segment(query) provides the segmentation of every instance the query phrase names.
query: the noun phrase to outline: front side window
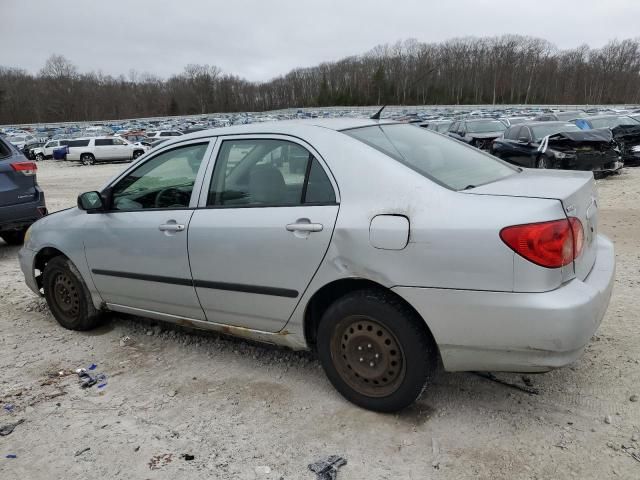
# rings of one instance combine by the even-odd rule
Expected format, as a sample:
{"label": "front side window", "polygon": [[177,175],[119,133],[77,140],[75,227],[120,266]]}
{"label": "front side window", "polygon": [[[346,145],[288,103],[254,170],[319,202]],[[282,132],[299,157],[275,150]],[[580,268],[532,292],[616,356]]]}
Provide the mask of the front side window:
{"label": "front side window", "polygon": [[261,139],[227,140],[222,142],[216,163],[207,203],[210,206],[292,206],[307,203],[335,203],[335,197],[333,188],[324,170],[309,151],[296,143],[282,140]]}
{"label": "front side window", "polygon": [[500,132],[506,130],[506,125],[502,122],[498,120],[491,121],[481,121],[467,122],[466,127],[466,131],[470,133],[481,133]]}
{"label": "front side window", "polygon": [[126,145],[126,142],[123,140],[119,138],[115,138],[112,140],[114,145]]}
{"label": "front side window", "polygon": [[114,143],[113,139],[95,139],[95,146],[110,146],[114,144]]}
{"label": "front side window", "polygon": [[365,127],[342,131],[348,135],[357,139],[439,184],[453,190],[460,190],[489,183],[517,173],[518,169],[474,148],[448,138],[411,125],[401,124],[387,124],[376,126]]}
{"label": "front side window", "polygon": [[112,206],[113,210],[171,209],[188,207],[197,174],[209,143],[198,144],[180,147],[164,152],[150,159],[120,180],[112,189]]}
{"label": "front side window", "polygon": [[85,139],[83,140],[72,140],[68,141],[67,145],[70,147],[87,147],[89,144],[90,140],[89,139]]}

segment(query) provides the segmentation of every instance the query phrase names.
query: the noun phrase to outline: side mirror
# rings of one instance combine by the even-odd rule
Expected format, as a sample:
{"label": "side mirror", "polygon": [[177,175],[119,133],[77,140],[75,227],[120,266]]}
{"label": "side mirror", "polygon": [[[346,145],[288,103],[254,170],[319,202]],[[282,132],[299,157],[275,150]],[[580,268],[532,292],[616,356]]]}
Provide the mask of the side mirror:
{"label": "side mirror", "polygon": [[86,192],[78,196],[77,205],[79,209],[91,212],[92,211],[100,211],[104,210],[104,204],[103,199],[100,193],[96,191],[89,191],[91,192]]}
{"label": "side mirror", "polygon": [[525,137],[520,137],[518,140],[519,143],[528,144],[530,143],[529,138]]}

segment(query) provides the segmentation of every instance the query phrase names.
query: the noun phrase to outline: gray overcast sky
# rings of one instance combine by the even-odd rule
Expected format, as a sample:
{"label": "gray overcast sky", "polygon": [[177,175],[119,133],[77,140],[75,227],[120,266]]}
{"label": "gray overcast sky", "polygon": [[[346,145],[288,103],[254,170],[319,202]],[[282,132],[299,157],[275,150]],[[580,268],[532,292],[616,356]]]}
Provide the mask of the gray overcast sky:
{"label": "gray overcast sky", "polygon": [[218,65],[226,73],[233,73],[251,80],[266,80],[300,66],[311,66],[321,62],[366,52],[376,45],[409,38],[430,43],[463,36],[488,36],[512,33],[542,37],[562,48],[574,47],[583,43],[597,48],[612,39],[634,38],[640,35],[640,0],[390,0],[208,0],[0,0],[0,45],[0,65],[20,67],[36,73],[52,53],[62,54],[84,71],[94,70],[109,74],[127,74],[131,68],[165,77],[180,72],[187,63],[205,63]]}

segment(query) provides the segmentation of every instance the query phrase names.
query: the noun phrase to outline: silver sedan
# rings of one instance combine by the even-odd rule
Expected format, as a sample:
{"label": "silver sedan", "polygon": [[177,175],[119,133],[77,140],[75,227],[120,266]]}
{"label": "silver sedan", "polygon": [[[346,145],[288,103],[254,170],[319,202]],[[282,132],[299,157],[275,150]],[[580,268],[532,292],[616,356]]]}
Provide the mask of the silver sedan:
{"label": "silver sedan", "polygon": [[80,195],[77,207],[46,216],[31,227],[19,256],[28,287],[45,297],[52,312],[63,327],[82,331],[97,326],[107,311],[123,312],[299,349],[315,349],[330,381],[349,400],[368,409],[389,412],[407,407],[423,392],[440,360],[446,370],[542,372],[576,361],[603,318],[611,293],[615,268],[613,244],[597,232],[597,197],[591,172],[543,171],[518,168],[444,136],[411,125],[371,120],[338,119],[254,124],[199,132],[173,139],[143,156],[98,191]]}

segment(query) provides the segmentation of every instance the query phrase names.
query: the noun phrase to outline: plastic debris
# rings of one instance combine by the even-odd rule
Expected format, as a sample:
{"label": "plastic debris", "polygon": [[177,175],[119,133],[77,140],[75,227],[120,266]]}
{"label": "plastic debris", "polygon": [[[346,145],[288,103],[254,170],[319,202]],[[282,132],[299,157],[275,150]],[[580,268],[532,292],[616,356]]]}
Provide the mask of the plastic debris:
{"label": "plastic debris", "polygon": [[533,387],[525,386],[509,382],[498,378],[490,372],[471,372],[478,376],[511,388],[519,390],[528,393],[532,395],[537,395],[540,393],[538,389]]}
{"label": "plastic debris", "polygon": [[11,459],[16,459],[17,457],[17,455],[13,454],[9,454],[4,458]]}
{"label": "plastic debris", "polygon": [[11,413],[13,410],[14,409],[14,405],[12,404],[7,404],[3,407],[7,412]]}
{"label": "plastic debris", "polygon": [[309,470],[310,470],[316,474],[318,480],[335,480],[338,472],[338,468],[347,464],[347,460],[337,455],[331,455],[326,460],[322,460],[308,465]]}
{"label": "plastic debris", "polygon": [[[107,378],[105,374],[99,373],[94,376],[89,373],[86,368],[81,368],[76,370],[80,381],[81,388],[89,388],[97,384],[99,389],[106,387],[107,383]],[[91,370],[93,366],[95,370],[95,366],[93,363],[89,368]]]}
{"label": "plastic debris", "polygon": [[93,363],[86,369],[89,370],[95,370],[97,367],[97,365]]}
{"label": "plastic debris", "polygon": [[7,436],[11,434],[17,426],[23,423],[25,419],[21,419],[17,421],[18,422],[8,424],[1,426],[0,427],[0,436]]}
{"label": "plastic debris", "polygon": [[191,454],[182,454],[181,457],[186,461],[190,461],[194,460],[195,456]]}
{"label": "plastic debris", "polygon": [[90,447],[86,447],[86,448],[79,450],[75,452],[74,456],[79,456],[86,452],[90,450]]}

